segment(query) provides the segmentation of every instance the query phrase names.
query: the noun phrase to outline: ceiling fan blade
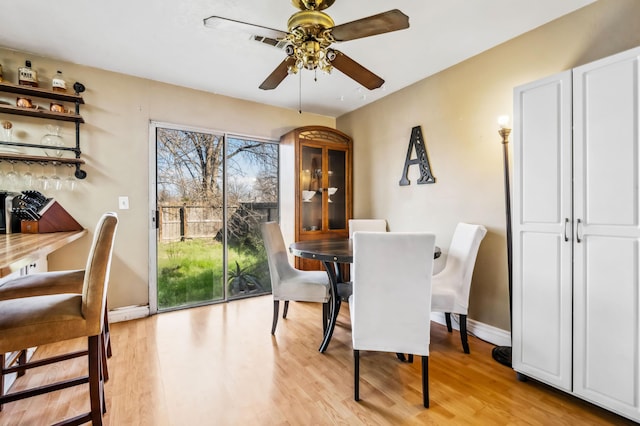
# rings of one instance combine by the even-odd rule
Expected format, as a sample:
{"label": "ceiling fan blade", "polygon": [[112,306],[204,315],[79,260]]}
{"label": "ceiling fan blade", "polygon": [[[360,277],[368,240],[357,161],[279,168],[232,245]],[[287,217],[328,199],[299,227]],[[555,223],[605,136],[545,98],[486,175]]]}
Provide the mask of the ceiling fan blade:
{"label": "ceiling fan blade", "polygon": [[336,41],[346,41],[386,33],[408,28],[409,26],[409,17],[396,8],[389,11],[350,22],[333,27],[331,33]]}
{"label": "ceiling fan blade", "polygon": [[291,57],[287,57],[284,61],[279,64],[276,68],[264,81],[258,88],[265,90],[270,90],[274,89],[286,78],[288,74],[288,70],[289,66],[295,64],[295,59]]}
{"label": "ceiling fan blade", "polygon": [[359,64],[346,55],[334,49],[336,56],[331,62],[334,67],[349,77],[368,89],[371,90],[378,88],[384,84],[384,80]]}
{"label": "ceiling fan blade", "polygon": [[216,29],[231,31],[239,31],[251,34],[256,34],[275,39],[287,37],[287,32],[253,24],[217,16],[211,16],[203,20],[206,27]]}

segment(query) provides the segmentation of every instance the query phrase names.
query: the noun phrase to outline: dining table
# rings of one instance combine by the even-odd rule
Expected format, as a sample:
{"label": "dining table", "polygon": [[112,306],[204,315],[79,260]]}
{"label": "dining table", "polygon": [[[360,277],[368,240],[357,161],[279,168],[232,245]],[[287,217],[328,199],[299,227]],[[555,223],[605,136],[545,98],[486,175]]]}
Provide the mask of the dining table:
{"label": "dining table", "polygon": [[[353,263],[353,244],[352,239],[321,239],[315,240],[298,241],[290,244],[289,249],[290,253],[298,257],[321,261],[329,277],[330,305],[329,320],[319,350],[321,353],[325,352],[330,342],[337,320],[342,300],[347,300],[351,292],[351,283],[343,279],[339,265]],[[434,259],[441,257],[441,249],[436,245],[434,252]]]}

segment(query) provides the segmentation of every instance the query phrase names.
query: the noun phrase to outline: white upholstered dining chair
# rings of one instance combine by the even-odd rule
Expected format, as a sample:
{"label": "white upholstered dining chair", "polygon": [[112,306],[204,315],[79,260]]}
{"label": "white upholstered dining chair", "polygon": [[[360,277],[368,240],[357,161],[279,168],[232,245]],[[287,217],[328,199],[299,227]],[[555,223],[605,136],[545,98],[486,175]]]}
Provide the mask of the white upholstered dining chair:
{"label": "white upholstered dining chair", "polygon": [[271,281],[274,304],[271,334],[275,334],[279,312],[279,302],[284,300],[283,318],[286,318],[290,301],[314,302],[323,303],[323,332],[326,328],[329,310],[329,303],[330,298],[328,274],[324,271],[304,271],[296,269],[290,265],[281,229],[277,222],[266,222],[261,225],[261,231],[267,255]]}
{"label": "white upholstered dining chair", "polygon": [[428,376],[428,363],[430,336],[431,285],[435,238],[434,234],[420,233],[355,232],[353,238],[354,269],[353,286],[353,293],[349,299],[354,359],[354,400],[359,401],[359,373],[360,351],[379,351],[400,354],[420,355],[422,360],[423,405],[429,407]]}
{"label": "white upholstered dining chair", "polygon": [[[353,236],[354,232],[387,232],[387,223],[385,219],[351,219],[348,221],[349,235],[350,240]],[[341,290],[341,297],[346,301],[351,293],[351,287],[349,283],[345,283],[340,290]],[[350,277],[353,277],[353,262],[350,266]]]}
{"label": "white upholstered dining chair", "polygon": [[459,315],[460,334],[464,353],[470,353],[467,334],[467,316],[471,281],[480,244],[487,232],[485,226],[465,223],[459,223],[456,227],[445,261],[444,269],[432,277],[432,296],[431,311],[444,313],[448,331],[452,333],[451,317],[452,313]]}
{"label": "white upholstered dining chair", "polygon": [[358,231],[377,232],[387,232],[387,223],[385,219],[349,219],[348,223],[349,231],[349,238],[353,238],[353,233]]}

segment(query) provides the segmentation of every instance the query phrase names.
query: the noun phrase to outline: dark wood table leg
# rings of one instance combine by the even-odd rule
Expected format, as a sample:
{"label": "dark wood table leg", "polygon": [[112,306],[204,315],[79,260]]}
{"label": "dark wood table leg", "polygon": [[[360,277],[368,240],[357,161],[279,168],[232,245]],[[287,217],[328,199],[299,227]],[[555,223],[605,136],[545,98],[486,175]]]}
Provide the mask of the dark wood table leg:
{"label": "dark wood table leg", "polygon": [[331,309],[328,328],[327,328],[323,340],[319,349],[320,352],[325,352],[331,339],[337,320],[341,303],[341,300],[338,294],[338,279],[336,273],[336,269],[333,263],[325,260],[323,263],[329,277],[331,298]]}

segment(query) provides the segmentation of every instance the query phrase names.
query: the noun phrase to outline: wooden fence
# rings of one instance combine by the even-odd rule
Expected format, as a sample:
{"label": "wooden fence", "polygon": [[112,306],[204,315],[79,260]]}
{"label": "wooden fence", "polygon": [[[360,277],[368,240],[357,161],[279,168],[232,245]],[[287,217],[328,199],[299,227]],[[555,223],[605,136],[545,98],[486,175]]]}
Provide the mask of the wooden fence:
{"label": "wooden fence", "polygon": [[[184,205],[162,205],[158,206],[159,236],[159,241],[179,241],[187,239],[204,238],[215,238],[223,228],[223,216],[224,212],[221,207],[183,204]],[[260,216],[261,221],[278,220],[278,203],[242,203],[239,207],[227,208],[231,223],[235,217],[245,217],[247,211]]]}

